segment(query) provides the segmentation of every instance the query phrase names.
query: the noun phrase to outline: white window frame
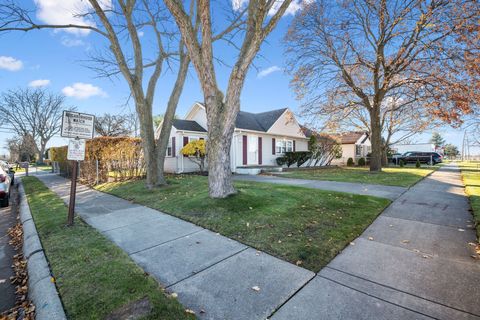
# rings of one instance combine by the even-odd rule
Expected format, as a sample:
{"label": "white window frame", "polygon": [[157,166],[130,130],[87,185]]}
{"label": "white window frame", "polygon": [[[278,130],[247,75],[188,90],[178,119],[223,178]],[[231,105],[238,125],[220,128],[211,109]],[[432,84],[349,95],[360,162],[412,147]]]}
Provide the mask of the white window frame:
{"label": "white window frame", "polygon": [[283,154],[286,152],[293,152],[293,140],[283,139],[278,139],[276,142],[275,150],[275,154]]}

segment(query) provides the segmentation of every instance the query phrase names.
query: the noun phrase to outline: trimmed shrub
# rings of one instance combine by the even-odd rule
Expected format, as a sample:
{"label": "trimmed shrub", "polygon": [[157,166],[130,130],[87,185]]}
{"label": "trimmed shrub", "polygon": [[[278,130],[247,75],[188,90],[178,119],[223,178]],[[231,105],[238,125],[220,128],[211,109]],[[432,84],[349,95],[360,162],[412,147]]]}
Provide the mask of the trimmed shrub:
{"label": "trimmed shrub", "polygon": [[404,167],[405,164],[403,159],[400,159],[399,164],[400,167]]}
{"label": "trimmed shrub", "polygon": [[417,159],[416,164],[415,163],[416,168],[420,168],[421,166],[419,159]]}
{"label": "trimmed shrub", "polygon": [[277,157],[276,160],[277,165],[282,166],[286,164],[286,157],[282,156],[281,157]]}
{"label": "trimmed shrub", "polygon": [[358,162],[358,166],[365,166],[366,164],[366,162],[365,157],[364,159],[363,157],[359,159]]}
{"label": "trimmed shrub", "polygon": [[354,166],[354,162],[353,158],[349,157],[351,158],[348,158],[347,162],[347,166]]}
{"label": "trimmed shrub", "polygon": [[299,167],[309,160],[312,154],[311,152],[307,151],[297,151],[295,152],[285,152],[285,155],[284,155],[287,167],[289,167],[293,165],[293,164],[297,164],[297,167]]}
{"label": "trimmed shrub", "polygon": [[[85,161],[80,161],[80,170],[79,179],[83,182],[89,184],[95,184],[97,181],[97,163],[98,165],[98,182],[102,183],[110,180],[121,181],[145,176],[145,167],[141,143],[140,139],[125,137],[97,137],[86,142]],[[71,176],[73,162],[67,160],[67,145],[61,147],[51,148],[51,160],[59,163],[60,174],[66,177]]]}

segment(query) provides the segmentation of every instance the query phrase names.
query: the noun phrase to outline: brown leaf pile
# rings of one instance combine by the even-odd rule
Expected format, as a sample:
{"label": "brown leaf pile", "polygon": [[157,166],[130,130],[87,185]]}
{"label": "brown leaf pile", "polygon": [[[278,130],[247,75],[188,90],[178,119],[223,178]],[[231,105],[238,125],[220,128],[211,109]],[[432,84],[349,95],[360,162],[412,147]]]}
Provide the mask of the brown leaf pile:
{"label": "brown leaf pile", "polygon": [[24,258],[21,252],[23,241],[23,229],[21,224],[17,223],[15,226],[9,229],[8,233],[11,238],[9,243],[14,247],[17,252],[20,252],[13,257],[13,263],[12,267],[15,275],[10,278],[11,283],[16,285],[16,303],[15,307],[0,314],[0,320],[35,320],[35,306],[28,299],[28,285],[27,262]]}

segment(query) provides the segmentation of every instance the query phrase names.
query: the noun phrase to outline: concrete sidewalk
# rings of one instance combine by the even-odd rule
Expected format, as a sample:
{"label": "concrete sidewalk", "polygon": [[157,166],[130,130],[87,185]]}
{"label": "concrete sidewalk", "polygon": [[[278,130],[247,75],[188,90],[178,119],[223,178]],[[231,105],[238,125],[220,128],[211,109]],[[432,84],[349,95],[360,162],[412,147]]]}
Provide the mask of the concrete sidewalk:
{"label": "concrete sidewalk", "polygon": [[331,262],[310,282],[274,314],[273,320],[294,319],[474,319],[480,319],[480,260],[471,257],[474,253],[472,244],[476,239],[468,200],[465,194],[459,170],[453,166],[445,166],[417,184],[402,195],[357,239]]}
{"label": "concrete sidewalk", "polygon": [[[154,277],[171,292],[176,292],[180,301],[187,308],[194,310],[200,319],[265,319],[283,304],[314,276],[312,272],[248,247],[240,243],[182,220],[149,208],[79,185],[77,195],[76,212],[88,223],[97,229],[128,253],[133,260]],[[69,195],[70,182],[60,176],[43,174],[36,176],[67,202]],[[261,290],[253,290],[255,286]]]}
{"label": "concrete sidewalk", "polygon": [[252,175],[235,175],[233,179],[240,181],[250,181],[270,183],[299,186],[323,190],[351,193],[386,198],[391,200],[395,200],[405,192],[408,188],[403,187],[379,185],[359,183],[355,183],[331,181],[310,180],[302,179],[287,178],[276,176]]}

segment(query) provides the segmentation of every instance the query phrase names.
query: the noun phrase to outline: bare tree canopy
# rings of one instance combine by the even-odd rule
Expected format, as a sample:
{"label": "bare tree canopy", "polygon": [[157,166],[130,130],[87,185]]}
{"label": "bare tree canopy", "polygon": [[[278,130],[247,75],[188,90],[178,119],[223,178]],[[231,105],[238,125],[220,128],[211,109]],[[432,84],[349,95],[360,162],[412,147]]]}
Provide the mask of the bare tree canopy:
{"label": "bare tree canopy", "polygon": [[95,122],[94,126],[96,134],[100,136],[116,137],[121,136],[128,136],[132,133],[129,127],[129,123],[126,115],[113,115],[106,112],[103,116],[99,116],[95,118]]}
{"label": "bare tree canopy", "polygon": [[31,136],[35,144],[38,157],[38,162],[43,163],[46,146],[50,139],[55,135],[59,133],[61,126],[61,121],[63,110],[73,110],[74,108],[65,106],[64,96],[50,93],[42,89],[19,89],[7,91],[0,97],[0,118],[5,122],[12,126],[16,134],[21,137]]}
{"label": "bare tree canopy", "polygon": [[[276,1],[272,0],[250,0],[243,8],[239,8],[222,31],[215,33],[215,27],[212,23],[210,0],[197,0],[195,11],[199,19],[198,24],[192,21],[184,9],[183,0],[163,0],[175,19],[199,79],[204,96],[204,102],[206,107],[208,131],[207,149],[209,177],[209,195],[214,198],[224,198],[236,192],[232,182],[230,162],[230,150],[236,118],[240,108],[240,96],[245,80],[247,72],[265,39],[275,27],[293,0]],[[239,52],[230,72],[226,93],[223,93],[217,81],[217,76],[214,63],[220,54],[214,54],[213,42],[230,34],[236,35],[229,38],[230,44],[239,48]],[[199,27],[199,32],[195,29]]]}
{"label": "bare tree canopy", "polygon": [[[19,31],[27,31],[43,29],[78,29],[87,32],[94,32],[104,38],[105,47],[95,52],[86,65],[102,77],[113,77],[122,76],[128,84],[137,114],[147,174],[146,183],[148,188],[166,183],[163,172],[166,149],[174,115],[186,77],[190,61],[170,15],[162,1],[135,0],[129,1],[120,0],[114,1],[89,0],[82,5],[83,12],[72,12],[72,16],[88,18],[91,23],[87,25],[77,24],[43,24],[34,19],[35,13],[24,8],[12,1],[8,1],[0,7],[0,32]],[[177,78],[171,90],[159,140],[155,141],[152,110],[157,84],[166,64],[170,68],[176,66]]]}
{"label": "bare tree canopy", "polygon": [[[362,107],[368,119],[372,143],[371,171],[381,171],[383,149],[382,138],[386,118],[382,119],[382,109],[387,110],[385,100],[400,96],[403,101],[395,107],[399,113],[414,106],[435,116],[454,123],[459,121],[462,114],[471,112],[472,101],[465,101],[469,96],[470,87],[459,74],[443,72],[449,64],[462,63],[462,50],[454,44],[454,34],[460,24],[458,10],[463,10],[471,1],[457,0],[453,1],[401,0],[397,1],[377,0],[328,1],[316,0],[308,4],[296,17],[285,38],[286,51],[289,57],[289,70],[293,75],[292,84],[299,98],[304,100],[303,109],[317,108],[319,114],[327,114],[332,106],[348,113]],[[469,19],[479,15],[478,9],[470,11]],[[415,109],[409,109],[411,113],[416,114]]]}

